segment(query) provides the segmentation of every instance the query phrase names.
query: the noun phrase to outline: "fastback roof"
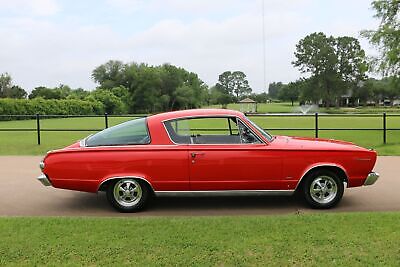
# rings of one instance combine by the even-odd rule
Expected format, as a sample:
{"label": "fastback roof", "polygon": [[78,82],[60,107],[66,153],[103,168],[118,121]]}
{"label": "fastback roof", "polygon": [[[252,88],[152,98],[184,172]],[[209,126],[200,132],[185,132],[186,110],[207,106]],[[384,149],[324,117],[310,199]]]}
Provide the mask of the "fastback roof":
{"label": "fastback roof", "polygon": [[225,115],[230,116],[239,116],[240,118],[244,114],[238,111],[237,111],[225,109],[190,109],[192,110],[187,110],[175,111],[157,114],[155,115],[149,116],[148,119],[161,121],[173,119],[178,118],[196,116],[221,116]]}

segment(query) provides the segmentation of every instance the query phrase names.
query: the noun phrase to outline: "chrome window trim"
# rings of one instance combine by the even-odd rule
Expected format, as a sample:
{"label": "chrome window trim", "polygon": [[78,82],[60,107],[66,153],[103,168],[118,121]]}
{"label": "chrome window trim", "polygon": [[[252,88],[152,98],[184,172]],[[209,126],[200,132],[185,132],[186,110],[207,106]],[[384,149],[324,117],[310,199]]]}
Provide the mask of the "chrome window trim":
{"label": "chrome window trim", "polygon": [[98,192],[102,185],[108,181],[118,179],[125,179],[129,178],[134,179],[138,179],[146,182],[151,188],[154,193],[154,189],[151,183],[146,179],[142,177],[138,176],[115,176],[107,178],[100,183],[96,191]]}
{"label": "chrome window trim", "polygon": [[[166,132],[170,140],[173,144],[180,145],[188,145],[200,146],[207,145],[213,146],[218,145],[216,146],[225,145],[265,145],[269,144],[265,142],[258,134],[254,132],[252,128],[239,117],[235,115],[201,115],[199,116],[189,116],[176,118],[172,119],[168,119],[161,121]],[[165,123],[167,122],[179,120],[191,119],[195,119],[197,118],[235,118],[240,121],[243,125],[247,127],[260,142],[261,143],[244,143],[222,144],[198,144],[188,143],[190,144],[182,143],[177,143],[172,139],[168,130],[166,127]]]}

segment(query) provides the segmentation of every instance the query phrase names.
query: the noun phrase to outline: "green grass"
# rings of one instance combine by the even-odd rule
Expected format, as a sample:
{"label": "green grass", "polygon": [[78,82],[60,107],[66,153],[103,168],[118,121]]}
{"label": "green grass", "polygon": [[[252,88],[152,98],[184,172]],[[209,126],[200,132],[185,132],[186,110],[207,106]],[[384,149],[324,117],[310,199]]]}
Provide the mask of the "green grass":
{"label": "green grass", "polygon": [[[310,112],[328,113],[332,114],[343,113],[378,113],[382,114],[383,112],[390,113],[400,113],[400,106],[395,107],[353,107],[331,108],[328,109],[323,107],[319,108],[317,110],[313,110]],[[257,112],[260,113],[301,113],[300,110],[299,103],[295,102],[293,107],[290,102],[281,102],[277,103],[257,103]],[[233,103],[228,105],[226,109],[241,110],[241,105],[237,103]],[[209,108],[221,108],[221,105],[213,105]]]}
{"label": "green grass", "polygon": [[400,231],[398,225],[400,213],[344,213],[338,214],[289,215],[279,216],[200,217],[124,218],[0,218],[0,266],[21,266],[44,265],[59,266],[97,265],[164,266],[281,266],[330,266],[334,265],[349,266],[397,266],[400,261]]}
{"label": "green grass", "polygon": [[[282,102],[278,103],[258,103],[257,106],[257,112],[260,113],[298,113],[299,111],[299,107],[298,103],[294,103],[294,106],[291,105],[291,103],[285,102]],[[232,103],[234,104],[228,104],[227,109],[237,110],[241,110],[241,105],[236,103]],[[213,105],[208,108],[221,108],[221,105]]]}
{"label": "green grass", "polygon": [[[41,132],[42,145],[38,146],[36,132],[32,132],[0,132],[0,155],[40,155],[45,153],[50,150],[64,147],[92,133],[91,131],[79,132]],[[400,155],[400,131],[387,131],[387,138],[388,143],[384,146],[383,142],[382,131],[319,131],[319,137],[326,138],[331,138],[350,141],[362,146],[376,149],[380,155]],[[382,128],[382,118],[358,117],[325,117],[321,116],[319,119],[319,128]],[[66,118],[62,119],[47,119],[41,121],[41,129],[55,129],[59,128],[68,129],[100,129],[104,127],[104,118]],[[314,117],[253,117],[252,119],[258,124],[264,128],[268,129],[279,128],[314,128]],[[19,121],[4,121],[0,122],[0,128],[30,128],[35,129],[36,125],[34,120],[23,120]],[[272,130],[271,133],[277,135],[314,136],[314,131],[290,130]],[[387,117],[387,128],[400,128],[400,117]],[[131,119],[129,118],[110,118],[109,121],[110,126]],[[205,125],[199,122],[199,128],[212,128],[214,125]]]}

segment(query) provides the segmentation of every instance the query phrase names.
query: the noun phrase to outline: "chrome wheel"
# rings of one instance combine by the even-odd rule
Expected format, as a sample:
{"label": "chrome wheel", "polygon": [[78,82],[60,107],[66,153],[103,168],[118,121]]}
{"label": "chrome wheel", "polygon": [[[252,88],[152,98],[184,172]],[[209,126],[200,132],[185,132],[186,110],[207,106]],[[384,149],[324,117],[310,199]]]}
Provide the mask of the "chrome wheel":
{"label": "chrome wheel", "polygon": [[334,200],[336,196],[338,191],[338,187],[336,182],[332,177],[326,176],[317,176],[312,182],[310,188],[310,195],[312,199],[316,202],[321,204],[325,204],[329,203]]}
{"label": "chrome wheel", "polygon": [[143,192],[139,182],[133,179],[122,179],[117,182],[114,186],[113,194],[114,196],[115,201],[120,205],[126,207],[130,207],[134,206],[138,204],[142,197]]}

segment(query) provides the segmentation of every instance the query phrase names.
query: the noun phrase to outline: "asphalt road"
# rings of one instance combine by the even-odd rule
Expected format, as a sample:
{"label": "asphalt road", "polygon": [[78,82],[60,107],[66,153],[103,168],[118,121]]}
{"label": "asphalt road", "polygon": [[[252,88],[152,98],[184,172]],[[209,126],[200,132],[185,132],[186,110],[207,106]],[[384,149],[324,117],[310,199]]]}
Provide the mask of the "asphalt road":
{"label": "asphalt road", "polygon": [[257,215],[324,212],[382,211],[400,211],[400,157],[379,157],[375,170],[382,175],[374,186],[346,189],[344,196],[340,204],[332,210],[316,211],[309,208],[299,198],[293,197],[204,197],[164,197],[155,199],[146,210],[139,213],[129,214],[122,214],[115,211],[109,206],[104,193],[95,194],[56,189],[52,187],[45,187],[35,179],[40,173],[38,166],[41,157],[33,156],[1,156],[0,161],[0,216],[129,216],[176,216],[233,215]]}

